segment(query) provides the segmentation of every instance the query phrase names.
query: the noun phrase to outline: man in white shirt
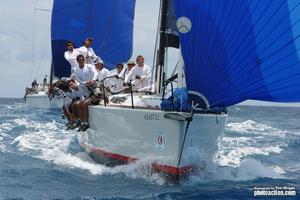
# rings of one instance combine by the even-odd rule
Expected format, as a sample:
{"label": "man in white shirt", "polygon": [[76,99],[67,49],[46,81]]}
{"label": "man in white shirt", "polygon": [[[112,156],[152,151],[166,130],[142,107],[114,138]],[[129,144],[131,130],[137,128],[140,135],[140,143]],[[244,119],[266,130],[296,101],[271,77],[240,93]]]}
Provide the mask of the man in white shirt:
{"label": "man in white shirt", "polygon": [[[136,61],[137,65],[129,72],[127,76],[132,79],[132,85],[133,85],[135,90],[138,90],[150,86],[151,78],[151,70],[149,66],[145,64],[144,63],[144,58],[142,55],[138,55],[140,56],[137,56]],[[125,80],[126,83],[129,80]]]}
{"label": "man in white shirt", "polygon": [[78,121],[76,124],[76,120],[81,117],[79,116],[83,113],[80,112],[81,108],[81,101],[83,101],[88,95],[85,91],[83,87],[76,81],[72,79],[68,81],[68,84],[69,90],[66,94],[66,98],[68,99],[67,105],[66,103],[66,108],[69,113],[70,117],[70,124],[67,128],[67,130],[70,130],[78,127],[79,125]]}
{"label": "man in white shirt", "polygon": [[[95,64],[95,67],[98,73],[98,78],[96,79],[100,82],[102,81],[107,77],[108,77],[110,73],[108,69],[104,68],[104,64],[102,60],[97,60]],[[109,80],[105,80],[105,85],[108,85],[107,82],[108,84]]]}
{"label": "man in white shirt", "polygon": [[[136,71],[137,76],[135,76],[136,79],[135,84],[138,89],[145,88],[149,86],[150,86],[151,82],[151,76],[152,76],[151,72],[152,72],[150,67],[144,63],[144,57],[142,55],[138,55],[136,59],[137,65],[135,68],[135,73]],[[141,76],[138,75],[141,74]]]}
{"label": "man in white shirt", "polygon": [[75,70],[78,65],[77,61],[76,59],[79,54],[78,50],[74,48],[74,46],[73,42],[69,41],[66,43],[67,47],[67,51],[65,51],[64,56],[67,61],[68,61],[71,66],[71,74],[72,76],[75,72]]}
{"label": "man in white shirt", "polygon": [[122,63],[118,63],[116,68],[114,72],[114,73],[111,74],[111,76],[115,76],[115,77],[111,79],[110,86],[112,92],[115,93],[119,92],[123,90],[124,90],[124,88],[123,84],[124,80],[119,77],[119,76],[123,69],[124,68]]}
{"label": "man in white shirt", "polygon": [[98,77],[98,73],[94,65],[84,63],[84,59],[85,60],[83,55],[78,55],[77,58],[78,66],[75,71],[75,75],[76,79],[80,84],[84,86],[88,86],[92,84],[96,81]]}
{"label": "man in white shirt", "polygon": [[93,39],[91,38],[87,38],[84,42],[83,46],[77,49],[80,55],[83,55],[85,58],[85,63],[89,64],[93,64],[93,61],[98,58],[98,59],[101,58],[97,56],[93,50],[91,46],[93,42]]}
{"label": "man in white shirt", "polygon": [[128,84],[133,82],[134,81],[134,77],[132,73],[131,72],[135,65],[134,61],[130,60],[127,63],[127,68],[123,69],[119,75],[120,78],[124,79],[124,84],[122,85],[127,86],[128,86]]}
{"label": "man in white shirt", "polygon": [[[84,87],[86,92],[87,88],[88,87],[96,83],[96,81],[98,77],[98,73],[93,65],[89,64],[85,64],[84,61],[85,60],[83,55],[78,55],[77,57],[78,67],[77,67],[75,72],[75,76],[77,80],[80,84],[80,86]],[[88,120],[89,116],[88,111],[88,107],[90,100],[87,96],[85,99],[81,101],[79,108],[80,118],[82,123],[78,131],[84,131],[88,128],[89,128]]]}
{"label": "man in white shirt", "polygon": [[73,100],[72,100],[73,98],[71,90],[69,89],[67,81],[63,80],[60,80],[55,83],[54,83],[52,88],[50,88],[49,92],[52,93],[56,93],[53,95],[57,95],[63,98],[63,104],[62,109],[65,117],[68,119],[69,123],[67,126],[67,130],[69,130],[74,123],[74,118],[69,109],[71,104]]}

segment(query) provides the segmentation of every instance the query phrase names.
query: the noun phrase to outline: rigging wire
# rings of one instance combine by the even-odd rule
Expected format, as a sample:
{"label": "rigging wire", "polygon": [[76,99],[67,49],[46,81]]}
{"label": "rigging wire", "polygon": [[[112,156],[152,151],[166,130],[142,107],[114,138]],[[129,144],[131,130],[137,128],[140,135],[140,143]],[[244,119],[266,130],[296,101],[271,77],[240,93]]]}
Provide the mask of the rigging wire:
{"label": "rigging wire", "polygon": [[[33,78],[37,80],[37,76],[39,73],[40,68],[43,57],[44,59],[46,48],[46,40],[44,40],[44,44],[42,50],[42,55],[41,53],[40,58],[38,61],[38,65],[36,68],[36,55],[35,51],[36,41],[36,24],[37,12],[39,11],[46,12],[50,12],[51,10],[52,9],[38,8],[37,6],[38,0],[35,0],[34,3],[34,8],[33,27],[32,42],[31,57],[32,55],[31,59],[30,82],[32,82]],[[47,33],[47,38],[49,38],[50,34],[50,32]],[[51,77],[51,74],[50,75]]]}
{"label": "rigging wire", "polygon": [[[44,44],[42,50],[42,52],[40,56],[38,67],[36,73],[37,76],[40,72],[42,61],[45,56],[46,52],[46,48],[48,41],[47,43],[45,39],[44,42]],[[47,38],[51,37],[50,36],[50,30],[47,34]],[[49,74],[49,78],[51,75],[52,74]]]}
{"label": "rigging wire", "polygon": [[34,57],[35,59],[34,54],[35,52],[34,51],[35,47],[34,49],[35,43],[35,35],[36,19],[36,10],[37,0],[35,0],[34,3],[33,21],[33,25],[32,30],[33,28],[32,38],[32,42],[31,47],[32,45],[31,52],[31,61],[30,74],[30,78],[29,82],[30,84],[33,80],[33,73]]}

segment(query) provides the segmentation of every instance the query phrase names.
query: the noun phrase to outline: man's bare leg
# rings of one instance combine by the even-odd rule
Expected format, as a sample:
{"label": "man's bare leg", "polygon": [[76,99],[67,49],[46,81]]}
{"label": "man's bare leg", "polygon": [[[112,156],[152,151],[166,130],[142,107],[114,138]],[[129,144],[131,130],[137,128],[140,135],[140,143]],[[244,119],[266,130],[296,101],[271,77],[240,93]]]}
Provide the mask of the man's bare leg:
{"label": "man's bare leg", "polygon": [[68,119],[67,120],[71,123],[71,119],[69,113],[65,107],[64,105],[62,108],[64,116]]}

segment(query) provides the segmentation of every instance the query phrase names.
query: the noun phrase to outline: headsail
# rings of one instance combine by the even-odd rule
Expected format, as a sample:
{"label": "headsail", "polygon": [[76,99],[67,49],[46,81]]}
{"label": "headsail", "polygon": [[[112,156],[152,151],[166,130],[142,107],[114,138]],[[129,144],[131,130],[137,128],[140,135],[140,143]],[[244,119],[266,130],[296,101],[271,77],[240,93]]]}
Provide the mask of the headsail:
{"label": "headsail", "polygon": [[105,62],[107,67],[111,69],[118,63],[127,61],[131,56],[132,52],[133,24],[135,4],[135,0],[82,0],[74,0],[70,1],[58,0],[54,0],[52,14],[51,34],[52,44],[52,55],[54,67],[54,75],[57,77],[70,76],[70,65],[65,60],[63,55],[66,49],[65,45],[66,41],[70,40],[74,42],[77,47],[81,46],[84,39],[88,37],[93,37],[94,41],[93,48],[96,54],[100,56]]}
{"label": "headsail", "polygon": [[233,105],[247,99],[251,99],[282,102],[300,101],[300,2],[296,0],[204,0],[175,0],[175,8],[176,16],[181,27],[180,40],[182,52],[185,63],[185,69],[188,90],[194,93],[205,96],[211,107],[219,106],[223,107]]}

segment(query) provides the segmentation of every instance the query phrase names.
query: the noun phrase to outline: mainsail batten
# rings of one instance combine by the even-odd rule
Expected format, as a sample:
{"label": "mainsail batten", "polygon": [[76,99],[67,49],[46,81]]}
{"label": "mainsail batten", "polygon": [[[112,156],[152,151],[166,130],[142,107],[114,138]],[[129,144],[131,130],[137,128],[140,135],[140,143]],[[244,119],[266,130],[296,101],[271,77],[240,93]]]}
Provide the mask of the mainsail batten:
{"label": "mainsail batten", "polygon": [[299,2],[292,0],[280,0],[276,1],[268,0],[264,1],[254,0],[213,0],[209,1],[201,0],[175,0],[175,8],[177,20],[181,17],[187,17],[191,22],[191,29],[186,33],[180,33],[180,42],[183,56],[185,63],[185,70],[188,90],[198,92],[202,94],[208,99],[209,103],[212,107],[224,107],[236,104],[247,99],[264,100],[268,101],[287,102],[300,101],[300,63],[299,59],[300,35],[300,13]]}
{"label": "mainsail batten", "polygon": [[103,59],[107,68],[111,69],[114,68],[117,63],[126,61],[132,56],[133,36],[133,24],[135,4],[135,0],[123,0],[125,1],[113,0],[108,1],[104,0],[76,0],[68,1],[54,0],[52,14],[51,34],[52,46],[52,52],[54,68],[54,75],[57,77],[70,76],[70,67],[63,57],[64,51],[66,50],[65,45],[66,41],[70,40],[74,42],[77,47],[81,46],[84,39],[88,37],[92,37],[96,39],[93,46],[95,53]]}

